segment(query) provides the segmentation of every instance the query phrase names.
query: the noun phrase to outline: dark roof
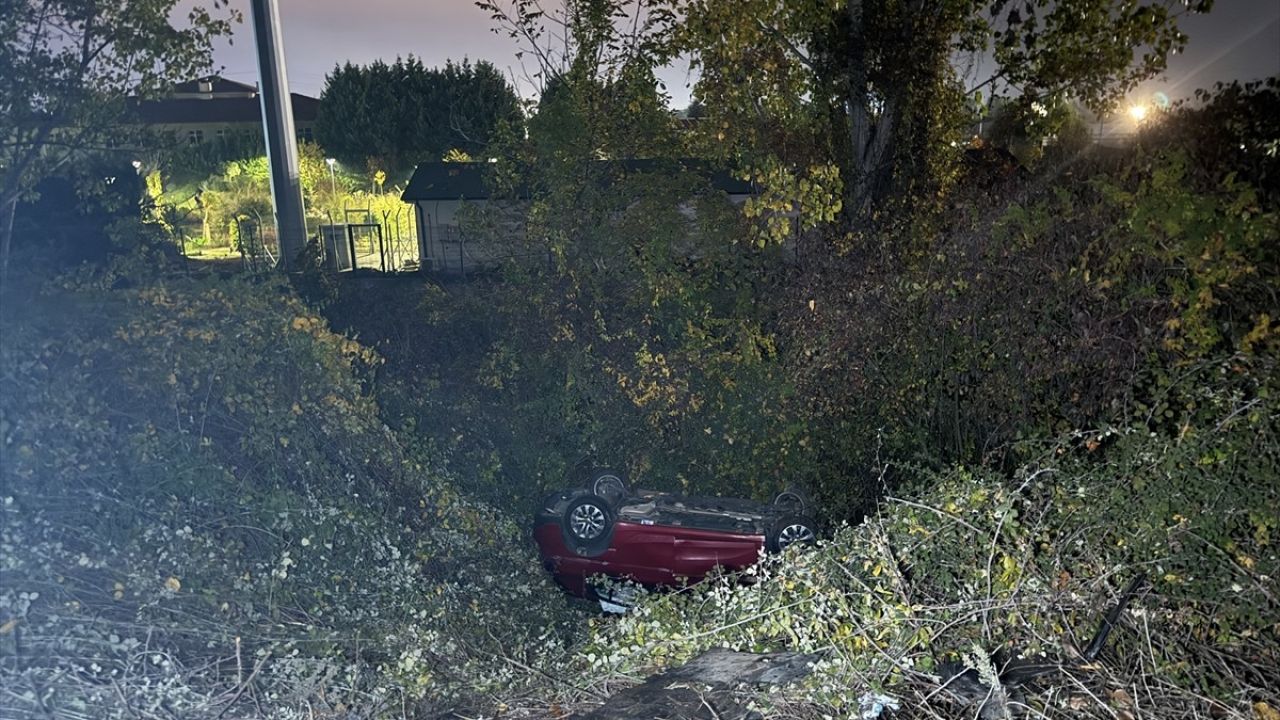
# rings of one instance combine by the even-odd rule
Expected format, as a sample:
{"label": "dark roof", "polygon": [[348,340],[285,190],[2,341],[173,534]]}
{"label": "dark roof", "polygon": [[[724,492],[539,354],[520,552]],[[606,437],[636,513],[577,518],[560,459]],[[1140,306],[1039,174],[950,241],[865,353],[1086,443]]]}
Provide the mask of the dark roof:
{"label": "dark roof", "polygon": [[[188,98],[176,98],[140,101],[137,105],[137,113],[142,122],[149,124],[230,123],[262,122],[261,100],[257,97],[215,97],[206,99]],[[319,99],[291,92],[293,115],[296,123],[313,122],[316,117]]]}
{"label": "dark roof", "polygon": [[[235,94],[252,93],[256,95],[259,89],[254,85],[228,80],[219,76],[213,75],[180,83],[173,87],[172,94],[178,95],[183,94],[211,93],[215,95],[224,93]],[[212,87],[208,90],[201,90],[200,83],[209,83]]]}
{"label": "dark roof", "polygon": [[[458,163],[452,162],[431,162],[418,165],[401,197],[406,202],[426,200],[486,200],[492,194],[486,182],[486,169],[490,167],[489,163],[475,162]],[[736,178],[726,170],[713,170],[704,161],[688,159],[676,160],[632,160],[620,161],[597,161],[602,164],[613,163],[624,173],[652,172],[673,167],[673,163],[684,170],[700,172],[709,179],[713,187],[728,194],[753,194],[752,183]],[[527,189],[517,193],[522,197],[527,196]]]}
{"label": "dark roof", "polygon": [[486,183],[485,170],[488,164],[475,162],[432,162],[419,164],[402,194],[402,200],[409,202],[417,200],[433,200],[486,199],[491,195]]}

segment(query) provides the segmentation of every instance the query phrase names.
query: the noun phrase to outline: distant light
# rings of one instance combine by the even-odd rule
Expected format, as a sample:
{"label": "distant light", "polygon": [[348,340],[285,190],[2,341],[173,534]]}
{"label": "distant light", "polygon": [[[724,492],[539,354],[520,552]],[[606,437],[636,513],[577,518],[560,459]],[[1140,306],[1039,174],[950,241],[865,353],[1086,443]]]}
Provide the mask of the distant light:
{"label": "distant light", "polygon": [[141,169],[142,163],[140,160],[133,160],[131,163],[132,167],[137,171]]}
{"label": "distant light", "polygon": [[1128,109],[1128,114],[1135,122],[1142,122],[1146,117],[1148,113],[1148,108],[1144,105],[1135,105],[1130,106]]}
{"label": "distant light", "polygon": [[334,158],[325,158],[325,161],[329,166],[331,169],[336,163],[336,159]]}

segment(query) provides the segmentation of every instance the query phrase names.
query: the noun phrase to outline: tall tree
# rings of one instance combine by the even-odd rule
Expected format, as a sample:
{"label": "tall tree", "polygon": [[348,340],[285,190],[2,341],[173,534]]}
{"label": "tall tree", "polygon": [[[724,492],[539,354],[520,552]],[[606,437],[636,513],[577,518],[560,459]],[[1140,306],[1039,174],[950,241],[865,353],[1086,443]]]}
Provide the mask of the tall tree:
{"label": "tall tree", "polygon": [[[1139,81],[1163,69],[1167,55],[1186,43],[1176,24],[1180,13],[1206,11],[1211,2],[1175,3],[1162,0],[816,0],[668,0],[684,17],[676,50],[691,53],[701,74],[695,93],[706,106],[726,157],[745,156],[761,163],[791,151],[793,168],[825,156],[840,172],[846,216],[862,218],[880,197],[931,194],[918,184],[934,179],[931,166],[958,121],[966,93],[987,92],[998,86],[1028,102],[1052,103],[1070,95],[1098,108],[1108,106]],[[962,57],[976,58],[972,65],[989,69],[988,78],[964,89],[954,63]]]}
{"label": "tall tree", "polygon": [[188,12],[186,25],[177,26],[171,22],[180,0],[0,0],[0,67],[4,67],[4,82],[0,83],[0,283],[7,277],[14,217],[18,203],[35,184],[88,152],[119,146],[127,124],[127,98],[154,96],[181,79],[188,79],[210,67],[213,38],[227,34],[239,14],[227,8],[225,0],[212,0],[212,10],[197,5]]}
{"label": "tall tree", "polygon": [[512,87],[490,62],[447,62],[443,68],[428,68],[412,56],[388,64],[379,60],[365,67],[349,63],[335,68],[326,79],[315,130],[318,141],[330,154],[348,164],[361,166],[371,159],[390,172],[409,172],[418,162],[439,160],[450,150],[460,150],[472,156],[481,156],[501,124],[517,125],[521,122],[520,101]]}

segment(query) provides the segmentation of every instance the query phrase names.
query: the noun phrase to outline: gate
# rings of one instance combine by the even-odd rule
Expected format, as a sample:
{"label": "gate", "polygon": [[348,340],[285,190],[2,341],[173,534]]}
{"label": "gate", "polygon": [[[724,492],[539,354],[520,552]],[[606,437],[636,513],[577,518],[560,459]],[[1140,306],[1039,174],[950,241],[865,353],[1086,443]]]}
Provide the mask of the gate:
{"label": "gate", "polygon": [[272,252],[271,245],[276,238],[266,236],[261,218],[252,219],[245,216],[241,216],[236,219],[239,249],[245,270],[256,273],[268,271],[274,268],[276,264],[276,258]]}
{"label": "gate", "polygon": [[420,264],[418,239],[412,211],[405,207],[395,211],[385,210],[378,213],[366,208],[347,208],[343,210],[343,222],[336,222],[333,213],[329,214],[330,224],[319,226],[319,237],[324,256],[325,268],[335,272],[359,271],[391,274],[418,271]]}

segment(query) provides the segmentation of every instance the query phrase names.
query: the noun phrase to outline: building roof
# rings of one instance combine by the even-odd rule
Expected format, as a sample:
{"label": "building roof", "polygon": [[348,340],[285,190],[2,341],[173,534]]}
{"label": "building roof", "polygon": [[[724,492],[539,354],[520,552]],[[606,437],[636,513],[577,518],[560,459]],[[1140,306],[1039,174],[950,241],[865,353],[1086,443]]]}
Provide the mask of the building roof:
{"label": "building roof", "polygon": [[174,96],[191,95],[243,95],[247,93],[256,96],[259,90],[256,85],[229,80],[216,75],[212,75],[180,83],[174,86],[170,94]]}
{"label": "building roof", "polygon": [[[402,194],[402,200],[409,202],[417,200],[471,200],[486,199],[491,195],[486,183],[486,173],[487,163],[471,162],[432,162],[419,164]],[[528,193],[520,192],[522,196]]]}
{"label": "building roof", "polygon": [[[401,197],[406,202],[438,200],[485,200],[490,198],[491,192],[486,181],[489,164],[481,162],[456,163],[452,162],[431,162],[418,165]],[[706,162],[692,159],[670,160],[635,160],[599,161],[602,165],[612,163],[624,174],[656,171],[671,168],[673,163],[685,170],[702,173],[709,179],[713,187],[731,195],[745,195],[754,193],[753,187],[749,182],[738,179],[726,170],[713,170]],[[516,193],[523,198],[528,196],[527,188]]]}
{"label": "building roof", "polygon": [[[255,91],[252,97],[167,98],[156,100],[145,100],[137,103],[136,112],[143,123],[150,124],[244,123],[259,123],[262,119],[261,102]],[[311,122],[315,120],[319,104],[319,99],[291,92],[292,107],[295,123]]]}

